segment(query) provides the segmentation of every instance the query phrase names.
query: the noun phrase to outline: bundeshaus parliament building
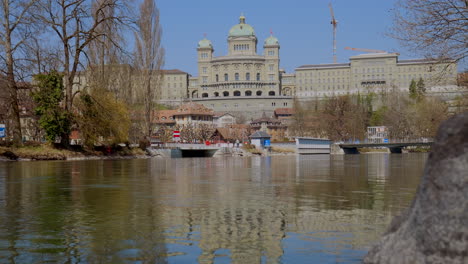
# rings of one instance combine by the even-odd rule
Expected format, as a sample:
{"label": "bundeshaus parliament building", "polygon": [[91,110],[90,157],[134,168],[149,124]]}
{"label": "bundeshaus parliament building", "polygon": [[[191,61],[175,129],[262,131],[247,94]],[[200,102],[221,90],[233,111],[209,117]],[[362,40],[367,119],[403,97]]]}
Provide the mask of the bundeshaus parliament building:
{"label": "bundeshaus parliament building", "polygon": [[[199,103],[218,112],[227,112],[249,118],[259,118],[264,112],[270,116],[276,108],[292,108],[294,102],[318,101],[334,96],[350,94],[360,94],[392,92],[396,89],[407,92],[411,81],[423,78],[428,95],[438,96],[448,101],[458,96],[463,90],[457,86],[457,64],[452,61],[443,62],[425,59],[399,60],[399,53],[369,53],[350,57],[348,63],[308,64],[296,67],[293,73],[286,73],[280,66],[280,42],[273,34],[264,40],[258,39],[252,26],[248,24],[245,17],[241,15],[237,24],[232,26],[227,34],[228,49],[225,56],[214,56],[214,47],[211,41],[205,38],[199,41],[196,48],[198,64],[198,77],[178,69],[163,70],[164,78],[158,93],[160,103],[176,107],[187,101]],[[132,67],[128,65],[119,65],[123,70],[119,77],[131,82],[130,87],[138,85],[138,76],[135,75]],[[259,40],[263,48],[263,54],[258,53]],[[282,47],[289,49],[295,47]]]}
{"label": "bundeshaus parliament building", "polygon": [[[436,61],[423,59],[407,60],[398,60],[399,53],[372,53],[352,56],[348,63],[316,64],[298,66],[293,73],[288,74],[280,68],[280,41],[272,35],[259,43],[263,44],[263,54],[257,54],[258,40],[253,27],[246,22],[246,18],[241,14],[238,23],[230,28],[227,38],[228,45],[227,56],[213,56],[214,48],[211,41],[205,38],[199,41],[197,46],[198,76],[193,76],[182,71],[176,71],[181,77],[167,73],[162,89],[162,102],[171,105],[176,105],[188,100],[199,103],[216,111],[238,113],[251,117],[260,117],[263,112],[271,113],[277,108],[293,107],[294,97],[297,101],[318,100],[336,95],[378,93],[398,89],[407,91],[411,80],[424,79],[428,94],[446,97],[456,96],[459,92],[456,82],[457,76],[457,66],[454,62],[441,63]],[[177,84],[178,79],[182,79],[186,82]]]}

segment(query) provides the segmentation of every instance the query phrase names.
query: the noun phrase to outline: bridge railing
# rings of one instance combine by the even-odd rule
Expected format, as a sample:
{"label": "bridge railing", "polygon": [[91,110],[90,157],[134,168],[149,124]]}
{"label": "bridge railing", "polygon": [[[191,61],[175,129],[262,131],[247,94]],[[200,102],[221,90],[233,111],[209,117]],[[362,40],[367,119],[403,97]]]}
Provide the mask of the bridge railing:
{"label": "bridge railing", "polygon": [[375,139],[366,139],[362,140],[352,139],[339,142],[335,142],[335,143],[342,144],[356,144],[381,143],[423,143],[432,142],[435,140],[432,138],[389,138],[385,140],[383,139],[377,139],[373,138]]}

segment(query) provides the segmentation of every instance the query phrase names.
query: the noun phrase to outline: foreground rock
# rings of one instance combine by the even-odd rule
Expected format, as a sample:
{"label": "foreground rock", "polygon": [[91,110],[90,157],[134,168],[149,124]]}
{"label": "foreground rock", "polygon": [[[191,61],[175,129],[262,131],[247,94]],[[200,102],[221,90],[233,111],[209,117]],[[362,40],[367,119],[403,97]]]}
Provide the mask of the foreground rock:
{"label": "foreground rock", "polygon": [[364,259],[364,263],[468,263],[468,112],[454,117],[443,123],[439,129],[433,149],[428,159],[422,180],[411,206],[403,215],[394,219],[389,229],[379,243],[372,248]]}

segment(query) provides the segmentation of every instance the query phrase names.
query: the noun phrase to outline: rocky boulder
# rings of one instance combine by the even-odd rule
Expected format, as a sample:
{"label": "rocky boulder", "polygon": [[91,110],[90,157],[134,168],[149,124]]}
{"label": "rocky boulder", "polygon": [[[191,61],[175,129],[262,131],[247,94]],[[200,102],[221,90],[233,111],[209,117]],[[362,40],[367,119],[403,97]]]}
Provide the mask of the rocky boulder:
{"label": "rocky boulder", "polygon": [[468,263],[468,112],[465,113],[455,116],[444,122],[439,129],[435,142],[426,164],[425,170],[415,197],[409,209],[400,216],[395,218],[379,243],[370,249],[363,263],[397,263],[401,264],[410,263]]}

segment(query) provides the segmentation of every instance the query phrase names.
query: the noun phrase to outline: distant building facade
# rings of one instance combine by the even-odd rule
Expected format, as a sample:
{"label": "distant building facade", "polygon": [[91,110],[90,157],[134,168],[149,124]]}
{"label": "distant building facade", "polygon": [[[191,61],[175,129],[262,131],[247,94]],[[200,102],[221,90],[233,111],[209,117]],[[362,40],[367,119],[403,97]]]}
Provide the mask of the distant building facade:
{"label": "distant building facade", "polygon": [[299,100],[309,100],[312,98],[319,98],[350,94],[365,94],[370,92],[374,92],[378,93],[388,91],[395,88],[406,92],[412,80],[418,81],[421,77],[423,79],[428,93],[430,94],[457,92],[457,65],[452,61],[445,63],[439,63],[438,61],[421,59],[413,60],[398,60],[398,53],[369,53],[350,57],[350,63],[304,65],[295,69],[296,75],[296,89],[295,94]]}
{"label": "distant building facade", "polygon": [[[197,47],[198,76],[193,76],[180,70],[163,70],[162,86],[158,93],[159,103],[176,107],[189,101],[198,103],[217,112],[226,112],[246,119],[259,118],[263,112],[271,116],[277,108],[293,108],[294,99],[301,101],[321,100],[333,96],[352,94],[360,94],[389,92],[394,90],[407,91],[411,80],[424,79],[427,93],[449,101],[467,91],[457,86],[457,64],[452,61],[441,63],[437,61],[424,59],[400,60],[398,53],[373,53],[351,56],[348,63],[318,64],[310,64],[297,67],[293,73],[287,73],[280,68],[280,44],[278,39],[272,35],[263,41],[263,54],[259,54],[257,49],[258,39],[252,26],[246,23],[246,17],[240,16],[238,23],[230,28],[227,38],[228,48],[226,56],[214,56],[214,48],[211,41],[205,38],[199,41]],[[141,82],[139,72],[129,65],[107,65],[114,71],[109,90],[126,90],[122,98],[135,98],[137,89]],[[78,73],[75,82],[78,89],[89,84],[88,74]]]}
{"label": "distant building facade", "polygon": [[253,27],[245,22],[245,17],[241,16],[238,23],[230,29],[227,40],[228,44],[228,55],[214,57],[214,48],[210,40],[206,39],[199,41],[197,49],[198,63],[198,77],[190,77],[188,91],[191,100],[202,104],[217,111],[236,113],[249,118],[254,116],[258,117],[259,113],[265,111],[271,114],[278,107],[290,107],[292,103],[292,87],[284,91],[281,84],[280,57],[280,47],[278,39],[272,35],[263,42],[263,55],[257,54],[257,45],[258,41]]}

